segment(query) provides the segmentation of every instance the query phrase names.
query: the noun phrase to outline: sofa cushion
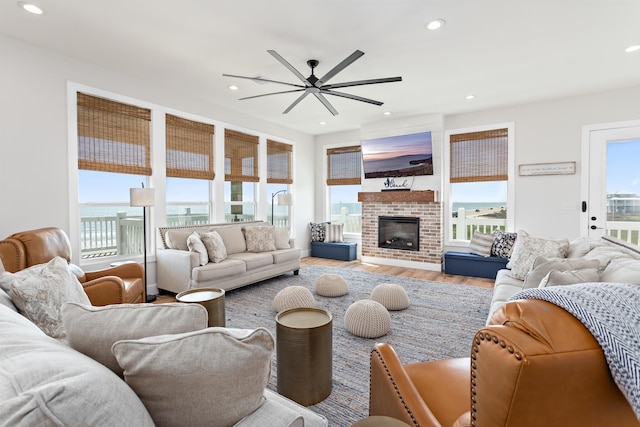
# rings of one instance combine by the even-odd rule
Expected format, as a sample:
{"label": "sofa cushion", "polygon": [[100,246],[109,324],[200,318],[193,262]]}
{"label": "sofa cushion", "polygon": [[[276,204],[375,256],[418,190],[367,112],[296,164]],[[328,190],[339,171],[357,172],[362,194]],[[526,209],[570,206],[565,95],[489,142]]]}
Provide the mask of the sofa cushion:
{"label": "sofa cushion", "polygon": [[210,263],[204,266],[196,267],[191,271],[192,280],[199,282],[205,282],[213,280],[218,280],[227,278],[231,276],[237,276],[245,273],[247,269],[245,261],[228,258],[220,263]]}
{"label": "sofa cushion", "polygon": [[551,270],[540,282],[539,287],[541,288],[545,287],[571,285],[582,283],[599,282],[600,276],[597,268],[584,268],[579,270],[564,270],[566,271]]}
{"label": "sofa cushion", "polygon": [[202,233],[200,236],[206,249],[208,255],[208,259],[214,263],[218,263],[222,261],[227,258],[227,251],[223,241],[219,233],[215,231],[210,231],[212,232]]}
{"label": "sofa cushion", "polygon": [[116,342],[112,349],[119,363],[124,369],[125,380],[141,399],[158,427],[183,425],[188,426],[231,426],[260,407],[264,402],[263,393],[269,379],[274,341],[267,329],[246,330],[214,327],[199,331],[180,334],[155,336],[136,340],[125,340]]}
{"label": "sofa cushion", "polygon": [[586,268],[598,268],[600,263],[596,260],[592,260],[581,258],[559,258],[537,257],[534,262],[532,269],[527,274],[524,280],[523,289],[539,287],[542,280],[551,270],[561,271],[574,270]]}
{"label": "sofa cushion", "polygon": [[241,226],[237,225],[232,226],[216,227],[215,230],[221,237],[223,241],[228,255],[238,253],[246,252],[247,249],[245,239]]}
{"label": "sofa cushion", "polygon": [[0,424],[10,426],[88,426],[103,427],[119,425],[154,426],[153,422],[142,403],[131,389],[119,378],[104,366],[60,342],[50,338],[24,317],[4,306],[0,305],[0,374]]}
{"label": "sofa cushion", "polygon": [[603,246],[603,243],[598,240],[598,239],[586,237],[578,237],[570,242],[569,249],[567,253],[567,258],[578,258],[582,257],[595,248],[599,246]]}
{"label": "sofa cushion", "polygon": [[199,233],[193,231],[187,238],[187,246],[189,251],[193,252],[198,254],[199,264],[200,266],[206,265],[209,261],[209,257],[207,249],[201,238]]}
{"label": "sofa cushion", "polygon": [[89,299],[75,275],[70,272],[67,261],[60,257],[55,257],[41,269],[39,275],[31,275],[21,279],[14,280],[11,284],[10,296],[19,311],[51,337],[61,340],[65,339],[66,335],[61,316],[61,307],[66,302],[76,302],[87,305],[91,305]]}
{"label": "sofa cushion", "polygon": [[95,307],[74,303],[65,303],[62,308],[62,318],[67,334],[67,342],[73,348],[99,362],[110,369],[119,376],[123,377],[123,371],[111,351],[112,345],[117,341],[125,339],[137,339],[156,335],[188,332],[203,329],[208,326],[208,316],[206,308],[199,304],[170,303],[162,304],[118,304],[100,307]]}
{"label": "sofa cushion", "polygon": [[254,253],[248,252],[246,253],[239,253],[231,255],[230,259],[236,260],[240,260],[246,264],[246,270],[248,271],[259,268],[265,266],[273,264],[273,258],[272,253]]}
{"label": "sofa cushion", "polygon": [[616,248],[604,245],[596,247],[583,256],[584,259],[597,260],[600,264],[600,270],[603,271],[613,259],[630,259],[629,255],[624,253],[620,250]]}
{"label": "sofa cushion", "polygon": [[291,248],[289,249],[285,249],[276,251],[272,253],[274,264],[284,263],[300,259],[301,255],[301,249],[297,248]]}
{"label": "sofa cushion", "polygon": [[517,233],[505,232],[499,229],[495,229],[493,233],[495,235],[495,239],[492,245],[491,255],[502,258],[510,258],[515,242],[517,238]]}
{"label": "sofa cushion", "polygon": [[286,249],[290,248],[289,228],[285,227],[275,227],[275,234],[274,232],[275,244],[276,250],[281,249]]}
{"label": "sofa cushion", "polygon": [[611,261],[604,270],[601,275],[601,281],[605,282],[628,283],[640,285],[640,260],[632,259],[618,258]]}
{"label": "sofa cushion", "polygon": [[296,403],[291,400],[266,388],[264,392],[265,403],[254,412],[239,422],[233,427],[262,427],[266,426],[273,427],[326,427],[328,424],[326,418]]}
{"label": "sofa cushion", "polygon": [[188,250],[187,242],[189,235],[194,231],[190,229],[172,229],[166,231],[165,236],[165,240],[166,244],[169,249]]}
{"label": "sofa cushion", "polygon": [[246,240],[247,252],[267,252],[276,251],[274,231],[275,227],[268,225],[264,226],[252,226],[243,228]]}
{"label": "sofa cushion", "polygon": [[0,304],[5,306],[13,311],[17,312],[18,310],[13,303],[10,297],[4,290],[0,289]]}
{"label": "sofa cushion", "polygon": [[566,239],[554,239],[532,236],[522,230],[517,232],[517,238],[507,268],[511,269],[511,275],[516,278],[523,280],[532,267],[535,260],[538,256],[565,258],[569,247],[569,241]]}
{"label": "sofa cushion", "polygon": [[496,234],[486,234],[475,231],[472,236],[469,247],[470,253],[482,256],[487,257],[491,256],[492,248],[494,242],[496,238]]}

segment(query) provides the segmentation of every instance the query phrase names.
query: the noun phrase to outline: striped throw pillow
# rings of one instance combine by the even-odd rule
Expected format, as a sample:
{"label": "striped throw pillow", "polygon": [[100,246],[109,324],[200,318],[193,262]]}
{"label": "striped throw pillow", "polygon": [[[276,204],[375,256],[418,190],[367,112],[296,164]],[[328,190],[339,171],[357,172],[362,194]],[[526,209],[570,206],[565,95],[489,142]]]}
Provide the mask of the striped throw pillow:
{"label": "striped throw pillow", "polygon": [[475,231],[470,242],[470,253],[486,257],[490,257],[491,253],[492,246],[496,236],[492,234],[486,234]]}
{"label": "striped throw pillow", "polygon": [[343,224],[328,224],[326,227],[326,233],[325,242],[344,242],[343,235]]}

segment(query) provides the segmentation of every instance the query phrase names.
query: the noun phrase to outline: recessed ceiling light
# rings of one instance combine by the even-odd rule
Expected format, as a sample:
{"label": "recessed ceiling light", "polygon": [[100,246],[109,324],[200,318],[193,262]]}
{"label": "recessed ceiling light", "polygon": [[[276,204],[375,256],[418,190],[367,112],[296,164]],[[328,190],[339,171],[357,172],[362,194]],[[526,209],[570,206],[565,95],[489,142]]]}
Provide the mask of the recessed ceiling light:
{"label": "recessed ceiling light", "polygon": [[466,100],[470,100],[475,98],[475,95],[471,94],[470,94],[466,96],[465,97]]}
{"label": "recessed ceiling light", "polygon": [[42,15],[44,12],[44,10],[36,4],[22,1],[17,2],[18,7],[19,7],[30,13],[38,15]]}
{"label": "recessed ceiling light", "polygon": [[387,116],[392,114],[392,112],[391,111],[387,111],[382,114],[386,115],[387,115]]}
{"label": "recessed ceiling light", "polygon": [[228,85],[228,89],[233,90],[231,91],[235,91],[239,90],[239,87],[235,85],[230,85],[229,87]]}
{"label": "recessed ceiling light", "polygon": [[634,45],[627,47],[625,50],[625,52],[630,53],[628,52],[632,52],[639,51],[640,49],[640,45]]}
{"label": "recessed ceiling light", "polygon": [[442,19],[435,19],[426,24],[426,29],[431,30],[437,30],[441,28],[445,25],[446,21]]}
{"label": "recessed ceiling light", "polygon": [[326,126],[326,122],[322,121],[320,122],[319,123],[319,124],[324,126],[325,124]]}

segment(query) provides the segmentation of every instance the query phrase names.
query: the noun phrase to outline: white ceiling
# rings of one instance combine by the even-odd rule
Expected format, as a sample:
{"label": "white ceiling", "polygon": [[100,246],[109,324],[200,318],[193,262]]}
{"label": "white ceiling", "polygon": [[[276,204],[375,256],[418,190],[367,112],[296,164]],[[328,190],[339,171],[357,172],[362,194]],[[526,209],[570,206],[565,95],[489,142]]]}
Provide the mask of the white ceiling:
{"label": "white ceiling", "polygon": [[[640,43],[640,1],[584,0],[182,0],[36,0],[47,12],[41,16],[31,15],[17,7],[15,0],[2,0],[0,7],[0,33],[132,76],[140,77],[200,99],[311,134],[319,134],[359,128],[363,124],[387,119],[382,112],[393,111],[392,118],[434,113],[451,114],[638,85],[640,81],[640,52],[624,53],[626,47]],[[299,84],[295,76],[266,52],[273,48],[304,75],[310,75],[306,60],[320,60],[316,73],[320,77],[357,49],[366,54],[333,78],[331,83],[402,75],[403,82],[346,88],[342,91],[385,102],[382,107],[336,97],[327,97],[340,114],[334,118],[316,98],[309,96],[287,114],[281,114],[300,94],[284,94],[240,101],[240,97],[285,90],[286,86],[222,77],[222,73],[256,76]],[[446,19],[446,25],[441,31],[427,31],[424,26],[434,18]],[[241,87],[234,93],[227,88],[232,83]],[[472,100],[464,100],[469,93],[477,96]]]}

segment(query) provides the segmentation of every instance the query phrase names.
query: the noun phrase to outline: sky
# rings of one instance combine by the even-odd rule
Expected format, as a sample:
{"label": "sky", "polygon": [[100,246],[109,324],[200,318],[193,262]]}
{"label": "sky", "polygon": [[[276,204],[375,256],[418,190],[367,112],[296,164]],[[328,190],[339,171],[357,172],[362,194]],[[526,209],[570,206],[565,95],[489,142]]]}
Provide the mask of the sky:
{"label": "sky", "polygon": [[378,160],[406,155],[432,154],[432,147],[431,132],[420,133],[367,140],[362,140],[362,153],[365,158],[369,160]]}
{"label": "sky", "polygon": [[607,179],[606,192],[627,191],[640,194],[640,140],[627,141],[607,144]]}

